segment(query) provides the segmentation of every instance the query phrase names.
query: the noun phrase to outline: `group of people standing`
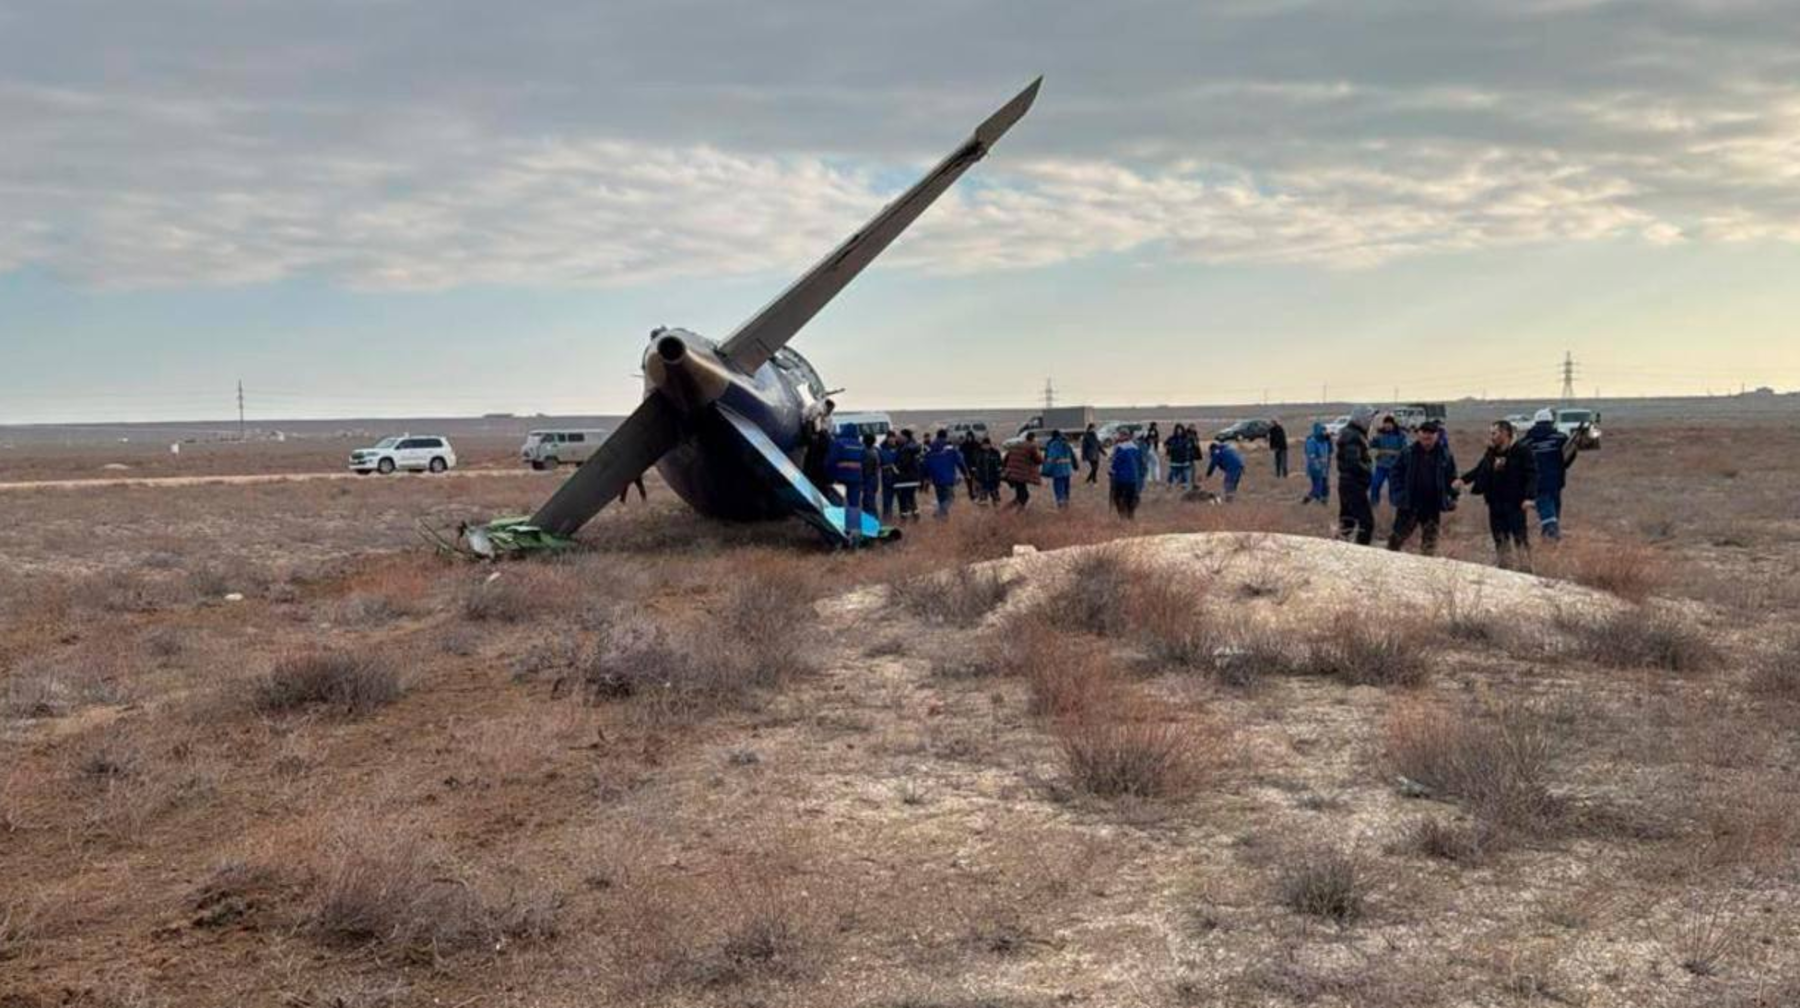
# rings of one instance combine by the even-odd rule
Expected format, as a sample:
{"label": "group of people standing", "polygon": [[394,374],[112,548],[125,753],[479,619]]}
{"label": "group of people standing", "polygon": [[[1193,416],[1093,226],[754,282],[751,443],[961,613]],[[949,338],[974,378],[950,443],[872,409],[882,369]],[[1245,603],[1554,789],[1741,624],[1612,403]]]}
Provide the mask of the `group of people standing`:
{"label": "group of people standing", "polygon": [[[1530,569],[1530,540],[1526,507],[1536,509],[1542,536],[1553,541],[1561,537],[1561,500],[1567,472],[1578,454],[1578,442],[1557,428],[1550,410],[1541,410],[1522,437],[1509,420],[1492,423],[1483,455],[1471,470],[1459,472],[1446,432],[1438,420],[1424,422],[1411,437],[1390,415],[1371,433],[1374,410],[1360,406],[1332,443],[1318,424],[1307,442],[1308,469],[1314,483],[1307,500],[1327,501],[1329,493],[1322,469],[1335,456],[1338,479],[1340,537],[1368,546],[1375,535],[1375,514],[1384,488],[1396,512],[1386,546],[1401,551],[1416,531],[1424,554],[1435,554],[1443,516],[1454,509],[1463,490],[1483,498],[1499,565],[1515,569]],[[1325,460],[1315,471],[1315,457]]]}
{"label": "group of people standing", "polygon": [[[1002,449],[971,432],[955,442],[943,428],[924,443],[909,429],[887,432],[880,438],[844,424],[827,451],[822,482],[844,487],[847,529],[853,541],[860,536],[861,514],[879,507],[883,522],[919,519],[918,491],[931,487],[937,518],[947,517],[961,487],[973,502],[1002,506],[1002,484],[1012,491],[1007,509],[1025,510],[1034,488],[1049,480],[1057,509],[1069,506],[1072,485],[1084,465],[1087,483],[1096,484],[1103,459],[1107,464],[1111,505],[1123,519],[1134,518],[1145,489],[1163,480],[1162,456],[1167,453],[1167,485],[1193,491],[1197,482],[1223,472],[1223,500],[1236,496],[1245,471],[1244,457],[1232,444],[1215,441],[1203,448],[1199,429],[1177,424],[1165,440],[1153,422],[1138,433],[1121,427],[1108,446],[1091,423],[1075,442],[1053,429],[1041,445],[1034,431]],[[1388,549],[1399,550],[1417,533],[1422,553],[1435,554],[1443,521],[1465,490],[1484,499],[1500,565],[1528,568],[1530,543],[1525,507],[1535,508],[1543,537],[1560,538],[1564,476],[1577,455],[1577,442],[1557,429],[1549,410],[1541,411],[1522,437],[1508,420],[1493,423],[1482,459],[1470,470],[1460,473],[1442,423],[1432,419],[1409,433],[1390,414],[1374,427],[1375,410],[1359,406],[1334,438],[1317,422],[1302,446],[1310,486],[1303,503],[1330,501],[1332,469],[1337,475],[1339,536],[1362,545],[1373,544],[1383,492],[1396,513],[1387,538]],[[1286,432],[1278,420],[1271,423],[1267,438],[1277,478],[1288,476]],[[1204,475],[1195,476],[1200,458],[1208,460]]]}

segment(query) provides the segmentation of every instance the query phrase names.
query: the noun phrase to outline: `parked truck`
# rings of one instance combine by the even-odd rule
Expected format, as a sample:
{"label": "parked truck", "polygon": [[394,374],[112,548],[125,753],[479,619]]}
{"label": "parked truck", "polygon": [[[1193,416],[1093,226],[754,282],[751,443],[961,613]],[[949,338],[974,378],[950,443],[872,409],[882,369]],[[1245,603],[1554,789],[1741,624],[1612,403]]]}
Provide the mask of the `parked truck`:
{"label": "parked truck", "polygon": [[1013,440],[1021,440],[1026,433],[1035,432],[1043,435],[1052,430],[1061,430],[1067,435],[1079,435],[1090,424],[1094,422],[1094,409],[1090,406],[1053,407],[1026,420],[1019,428]]}

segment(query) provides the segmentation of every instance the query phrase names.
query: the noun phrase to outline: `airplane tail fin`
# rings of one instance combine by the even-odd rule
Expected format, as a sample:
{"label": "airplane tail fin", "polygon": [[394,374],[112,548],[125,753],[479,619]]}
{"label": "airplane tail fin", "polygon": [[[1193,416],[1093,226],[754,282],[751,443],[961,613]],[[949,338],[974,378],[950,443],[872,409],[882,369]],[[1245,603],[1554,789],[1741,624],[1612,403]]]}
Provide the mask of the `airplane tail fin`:
{"label": "airplane tail fin", "polygon": [[1042,82],[1041,76],[983,122],[974,133],[912,187],[896,199],[721,343],[720,353],[745,372],[755,372],[918,217],[1030,109]]}

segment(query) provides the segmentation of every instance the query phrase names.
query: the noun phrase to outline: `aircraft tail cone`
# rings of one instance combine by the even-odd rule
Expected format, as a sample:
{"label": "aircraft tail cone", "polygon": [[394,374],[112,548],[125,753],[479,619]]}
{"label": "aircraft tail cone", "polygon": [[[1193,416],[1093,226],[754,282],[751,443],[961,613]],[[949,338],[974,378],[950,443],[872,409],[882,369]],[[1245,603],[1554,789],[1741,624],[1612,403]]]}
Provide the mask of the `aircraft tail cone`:
{"label": "aircraft tail cone", "polygon": [[690,411],[719,399],[729,387],[731,379],[726,368],[709,349],[690,345],[678,335],[664,335],[657,340],[645,362],[645,374],[649,383],[681,410]]}

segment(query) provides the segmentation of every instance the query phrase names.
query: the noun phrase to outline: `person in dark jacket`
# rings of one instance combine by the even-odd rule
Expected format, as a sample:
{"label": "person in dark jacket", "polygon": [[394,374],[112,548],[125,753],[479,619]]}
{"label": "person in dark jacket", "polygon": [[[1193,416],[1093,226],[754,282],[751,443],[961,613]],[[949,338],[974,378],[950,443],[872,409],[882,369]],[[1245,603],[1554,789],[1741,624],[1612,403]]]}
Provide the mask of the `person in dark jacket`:
{"label": "person in dark jacket", "polygon": [[1534,458],[1530,448],[1515,440],[1515,429],[1509,421],[1494,422],[1490,430],[1489,446],[1477,466],[1461,477],[1471,493],[1482,496],[1488,508],[1490,529],[1495,545],[1498,565],[1509,569],[1530,569],[1529,537],[1524,505],[1537,496],[1537,482]]}
{"label": "person in dark jacket", "polygon": [[924,459],[924,467],[935,492],[936,502],[936,517],[942,519],[948,517],[958,483],[966,476],[966,467],[959,449],[948,440],[948,430],[940,429]]}
{"label": "person in dark jacket", "polygon": [[1374,531],[1374,518],[1370,498],[1373,464],[1368,434],[1375,413],[1371,407],[1359,406],[1352,411],[1350,418],[1338,435],[1336,449],[1339,490],[1339,538],[1353,540],[1360,545],[1371,545]]}
{"label": "person in dark jacket", "polygon": [[1003,469],[1003,456],[988,436],[983,436],[979,443],[981,451],[977,454],[975,473],[979,502],[999,504],[1001,476]]}
{"label": "person in dark jacket", "polygon": [[1086,482],[1090,484],[1096,483],[1099,466],[1104,450],[1094,424],[1090,423],[1082,435],[1080,446],[1081,461],[1088,467]]}
{"label": "person in dark jacket", "polygon": [[1194,481],[1194,471],[1199,455],[1199,445],[1196,434],[1181,424],[1176,424],[1165,443],[1169,462],[1168,485],[1173,486],[1179,485],[1186,489],[1191,489]]}
{"label": "person in dark jacket", "polygon": [[1224,472],[1223,496],[1226,501],[1233,499],[1238,489],[1245,467],[1244,461],[1240,453],[1233,447],[1222,442],[1215,442],[1210,446],[1208,466],[1203,478],[1210,478],[1214,471]]}
{"label": "person in dark jacket", "polygon": [[967,474],[966,483],[969,496],[972,501],[978,499],[978,487],[974,475],[974,467],[976,459],[980,452],[980,444],[973,430],[965,431],[964,436],[958,444],[958,449],[962,454]]}
{"label": "person in dark jacket", "polygon": [[832,481],[843,486],[844,514],[844,532],[852,548],[860,545],[862,534],[861,514],[863,502],[865,447],[864,437],[854,424],[846,423],[841,427],[828,455],[828,467]]}
{"label": "person in dark jacket", "polygon": [[1395,522],[1388,543],[1389,550],[1400,551],[1416,529],[1421,534],[1421,554],[1431,556],[1436,554],[1442,514],[1454,508],[1457,491],[1453,488],[1457,477],[1453,458],[1442,438],[1442,429],[1436,421],[1428,421],[1420,426],[1416,438],[1393,462],[1390,474],[1390,497],[1396,508]]}
{"label": "person in dark jacket", "polygon": [[1306,469],[1310,484],[1309,493],[1302,503],[1318,502],[1322,504],[1329,502],[1329,474],[1334,451],[1332,442],[1323,423],[1314,422],[1309,436],[1305,439],[1303,447]]}
{"label": "person in dark jacket", "polygon": [[1385,415],[1382,420],[1379,429],[1371,439],[1374,465],[1371,487],[1371,503],[1373,507],[1380,507],[1383,485],[1389,485],[1389,502],[1395,502],[1389,478],[1393,467],[1401,452],[1408,448],[1409,440],[1393,415]]}
{"label": "person in dark jacket", "polygon": [[1027,432],[1022,441],[1009,447],[1004,456],[1002,478],[1013,491],[1014,497],[1009,506],[1022,511],[1029,502],[1030,486],[1041,484],[1041,468],[1044,463],[1044,454],[1037,444],[1035,432]]}
{"label": "person in dark jacket", "polygon": [[1112,450],[1109,471],[1111,501],[1120,516],[1128,520],[1134,519],[1139,502],[1144,475],[1144,468],[1140,456],[1144,449],[1132,437],[1128,430],[1121,429]]}
{"label": "person in dark jacket", "polygon": [[1053,430],[1043,452],[1042,463],[1042,473],[1051,480],[1056,508],[1060,510],[1069,507],[1071,483],[1077,467],[1075,448],[1064,436],[1060,430]]}
{"label": "person in dark jacket", "polygon": [[895,483],[898,511],[901,518],[916,520],[920,517],[917,502],[917,492],[923,480],[923,449],[910,429],[903,429],[896,452],[895,473]]}
{"label": "person in dark jacket", "polygon": [[1557,428],[1553,413],[1548,409],[1542,409],[1534,417],[1534,423],[1521,440],[1532,452],[1538,481],[1535,502],[1542,537],[1552,541],[1560,539],[1560,520],[1562,512],[1562,492],[1565,486],[1567,469],[1572,466],[1578,453],[1578,442]]}
{"label": "person in dark jacket", "polygon": [[1288,442],[1286,430],[1278,418],[1272,420],[1267,436],[1268,445],[1272,456],[1275,476],[1280,479],[1288,478]]}

